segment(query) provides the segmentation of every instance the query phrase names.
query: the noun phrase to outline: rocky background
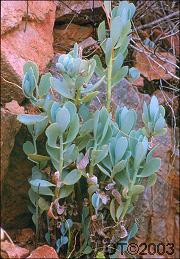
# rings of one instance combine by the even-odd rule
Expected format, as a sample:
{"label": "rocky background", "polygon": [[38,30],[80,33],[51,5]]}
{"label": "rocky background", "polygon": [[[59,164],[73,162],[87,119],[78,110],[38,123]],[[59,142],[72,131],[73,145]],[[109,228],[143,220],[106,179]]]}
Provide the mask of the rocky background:
{"label": "rocky background", "polygon": [[[1,89],[1,218],[1,225],[21,247],[28,242],[33,242],[34,236],[32,229],[31,216],[27,208],[28,200],[28,178],[31,174],[32,163],[26,159],[21,146],[29,137],[27,130],[15,119],[18,113],[33,112],[33,107],[25,100],[21,90],[21,85],[23,66],[28,59],[37,63],[42,73],[48,70],[55,74],[54,64],[59,54],[68,52],[77,41],[83,49],[83,54],[88,57],[97,46],[96,35],[96,29],[99,23],[105,18],[101,5],[101,1],[2,1],[1,12],[1,52],[2,56]],[[138,203],[134,216],[140,229],[136,242],[174,243],[176,253],[172,256],[152,256],[152,258],[179,258],[179,213],[178,209],[179,199],[179,162],[178,141],[179,124],[177,116],[178,112],[178,97],[177,69],[179,53],[179,39],[176,33],[167,37],[167,31],[163,32],[158,28],[151,27],[151,32],[144,24],[154,23],[154,15],[141,16],[147,9],[144,2],[149,3],[154,1],[134,1],[137,7],[137,13],[135,19],[136,28],[140,28],[138,33],[134,33],[133,38],[136,43],[135,48],[130,47],[128,62],[140,69],[141,77],[133,85],[124,80],[113,90],[112,107],[118,104],[127,106],[140,111],[144,100],[150,100],[150,95],[155,94],[166,108],[169,127],[167,135],[156,140],[160,144],[156,154],[162,158],[162,166],[158,176],[158,180],[155,186],[147,189]],[[155,42],[158,37],[162,37],[161,44],[162,48],[158,47],[156,54],[153,59],[149,59],[147,54],[148,50],[142,51],[142,40],[147,37],[151,37]],[[54,258],[58,258],[53,249],[46,245],[31,253],[28,258],[38,258],[49,253]],[[15,258],[15,249],[5,241],[1,247],[3,258]],[[16,251],[22,258],[29,255],[28,247],[21,249],[17,247]],[[99,97],[101,102],[93,102],[99,108],[103,103],[104,97],[102,91]],[[150,257],[143,254],[142,258]],[[153,10],[160,10],[155,6]],[[171,7],[176,8],[176,4]],[[147,11],[150,12],[150,6]],[[161,84],[165,85],[164,89]]]}

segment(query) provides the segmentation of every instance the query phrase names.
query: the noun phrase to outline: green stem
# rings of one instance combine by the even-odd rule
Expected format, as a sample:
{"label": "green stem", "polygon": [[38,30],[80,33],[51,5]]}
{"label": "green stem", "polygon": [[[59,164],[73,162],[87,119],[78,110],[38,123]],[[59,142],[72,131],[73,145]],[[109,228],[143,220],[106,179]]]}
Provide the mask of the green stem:
{"label": "green stem", "polygon": [[109,113],[110,111],[111,95],[111,88],[112,72],[112,65],[113,55],[111,55],[110,61],[108,66],[107,69],[107,90],[106,103],[106,107]]}
{"label": "green stem", "polygon": [[[60,178],[61,178],[63,167],[63,137],[61,134],[60,139],[60,153],[59,168],[59,174]],[[59,198],[59,187],[56,187],[55,190],[55,197],[58,198]]]}
{"label": "green stem", "polygon": [[93,154],[94,153],[92,152],[96,150],[97,146],[97,144],[95,140],[94,147],[92,151],[91,160],[89,168],[89,175],[92,176],[93,176],[94,169],[94,165],[92,164],[94,164],[94,160],[95,158]]}
{"label": "green stem", "polygon": [[35,154],[37,154],[37,146],[36,139],[37,138],[33,137],[33,143],[35,151]]}
{"label": "green stem", "polygon": [[80,105],[80,99],[81,95],[80,88],[77,89],[77,90],[75,103],[77,107],[77,111],[79,109]]}
{"label": "green stem", "polygon": [[136,178],[138,173],[138,169],[137,169],[134,174],[130,187],[128,192],[129,192],[131,196],[129,197],[128,198],[126,201],[124,208],[122,213],[121,220],[123,220],[126,214],[130,204],[131,202],[132,196],[131,192],[132,194],[132,189],[136,181]]}

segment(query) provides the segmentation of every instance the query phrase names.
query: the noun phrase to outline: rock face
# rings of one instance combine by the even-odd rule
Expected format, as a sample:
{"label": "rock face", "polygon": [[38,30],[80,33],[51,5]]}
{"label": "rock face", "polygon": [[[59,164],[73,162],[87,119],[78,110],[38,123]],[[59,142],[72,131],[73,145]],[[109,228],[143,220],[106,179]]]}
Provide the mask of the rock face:
{"label": "rock face", "polygon": [[[21,228],[26,227],[30,224],[31,220],[31,215],[27,209],[29,199],[28,198],[28,192],[29,188],[28,179],[31,175],[31,169],[33,165],[27,158],[22,150],[23,144],[28,138],[28,132],[26,128],[22,126],[15,138],[15,142],[13,150],[10,155],[9,160],[9,165],[7,169],[6,174],[3,181],[1,202],[1,206],[2,210],[1,213],[2,225],[5,229],[9,228]],[[18,123],[15,117],[13,123]],[[12,122],[9,126],[10,127],[12,126]],[[11,136],[8,138],[12,138],[12,134]]]}
{"label": "rock face", "polygon": [[27,249],[16,246],[13,244],[7,241],[3,241],[2,243],[1,241],[1,258],[3,259],[10,258],[8,259],[19,258],[26,258],[29,254],[29,250],[27,250]]}
{"label": "rock face", "polygon": [[160,55],[161,60],[152,55],[153,59],[151,59],[147,56],[151,54],[152,53],[146,53],[135,51],[134,54],[135,63],[134,66],[139,70],[142,75],[150,81],[155,80],[164,79],[168,80],[172,79],[171,73],[173,75],[175,75],[176,71],[176,66],[175,68],[176,62],[176,57],[171,54],[167,52],[158,52],[159,57]]}
{"label": "rock face", "polygon": [[[73,23],[84,24],[92,23],[96,23],[102,20],[102,18],[104,15],[103,11],[101,7],[101,1],[96,0],[96,1],[89,0],[85,0],[83,1],[59,1],[58,4],[56,14],[56,22],[59,23],[69,23],[73,18]],[[93,13],[93,9],[94,7],[94,11]]]}
{"label": "rock face", "polygon": [[44,246],[41,246],[37,248],[33,251],[32,252],[27,258],[31,258],[36,259],[37,257],[37,259],[41,258],[50,259],[57,259],[59,258],[55,250],[53,250],[55,249],[47,245],[42,245]]}
{"label": "rock face", "polygon": [[1,110],[1,181],[2,181],[7,172],[9,163],[9,157],[14,145],[15,137],[21,126],[21,125],[17,120],[16,118],[17,116],[11,112],[3,108]]}
{"label": "rock face", "polygon": [[[12,83],[14,83],[21,86],[21,80],[23,72],[23,65],[27,60],[31,60],[37,63],[42,72],[53,55],[53,46],[52,48],[53,38],[52,33],[54,24],[56,5],[54,1],[3,1],[1,8],[1,24],[2,28],[1,33],[1,43],[2,59],[1,63],[2,71],[2,75],[5,80],[2,79],[2,103],[10,101],[14,99],[20,103],[24,98],[19,88]],[[12,82],[10,84],[6,81]],[[28,8],[28,14],[26,13]]]}
{"label": "rock face", "polygon": [[70,51],[70,50],[76,42],[78,43],[86,39],[90,36],[92,35],[93,30],[92,26],[88,25],[89,26],[82,26],[71,23],[72,24],[66,24],[55,28],[54,31],[54,49],[56,53],[59,52],[66,51]]}

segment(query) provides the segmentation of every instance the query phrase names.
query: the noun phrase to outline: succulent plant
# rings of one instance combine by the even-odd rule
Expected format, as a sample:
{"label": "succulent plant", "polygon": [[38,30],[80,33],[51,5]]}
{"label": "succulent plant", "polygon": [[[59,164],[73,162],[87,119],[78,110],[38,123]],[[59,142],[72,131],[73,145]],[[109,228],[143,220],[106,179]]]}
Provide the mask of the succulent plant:
{"label": "succulent plant", "polygon": [[[124,107],[117,107],[114,118],[111,113],[109,104],[94,112],[89,111],[89,103],[98,94],[96,90],[102,81],[107,80],[107,99],[109,103],[111,89],[116,83],[129,73],[129,78],[136,79],[139,74],[135,68],[122,67],[126,55],[131,29],[131,20],[135,11],[134,5],[123,1],[111,11],[109,1],[105,1],[104,5],[108,15],[112,20],[108,39],[106,37],[108,33],[105,27],[105,22],[101,23],[98,29],[98,36],[105,54],[107,68],[103,68],[99,57],[97,56],[90,60],[83,60],[77,43],[71,52],[60,56],[56,66],[62,78],[57,78],[48,73],[40,77],[37,65],[29,61],[24,65],[24,76],[22,85],[24,94],[40,112],[39,114],[26,114],[18,115],[17,119],[26,125],[32,137],[32,141],[25,141],[23,149],[29,160],[33,161],[32,175],[29,180],[30,188],[28,193],[31,203],[29,209],[33,215],[32,219],[36,226],[36,234],[39,234],[39,220],[43,214],[46,214],[48,231],[45,236],[49,244],[56,238],[54,245],[58,253],[65,250],[61,248],[67,247],[67,258],[73,253],[69,249],[75,246],[74,256],[80,257],[81,255],[92,254],[95,248],[91,236],[107,236],[104,232],[105,225],[99,229],[100,224],[107,224],[114,229],[113,233],[121,231],[121,235],[112,234],[111,241],[118,250],[123,240],[127,245],[129,241],[138,231],[136,223],[130,228],[123,224],[127,214],[130,214],[140,193],[145,189],[143,178],[147,178],[149,186],[156,182],[156,173],[160,168],[160,159],[153,156],[156,146],[149,150],[149,144],[152,136],[158,136],[165,133],[166,128],[164,108],[158,104],[157,98],[153,96],[149,104],[144,103],[142,116],[145,128],[137,128],[137,115],[135,110]],[[46,140],[43,153],[39,148],[38,143],[39,136],[45,133]],[[102,78],[94,85],[89,82],[95,72]],[[74,233],[79,235],[80,250],[73,241],[77,238]],[[95,256],[103,258],[105,252],[98,251]],[[57,92],[60,96],[58,100],[54,98],[53,91]],[[73,203],[77,203],[78,209]]]}

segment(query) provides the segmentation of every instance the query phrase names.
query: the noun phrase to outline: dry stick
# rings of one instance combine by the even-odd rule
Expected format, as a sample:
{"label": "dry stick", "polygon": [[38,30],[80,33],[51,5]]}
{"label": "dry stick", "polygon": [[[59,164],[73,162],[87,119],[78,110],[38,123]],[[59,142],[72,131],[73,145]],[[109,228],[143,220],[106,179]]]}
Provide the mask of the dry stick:
{"label": "dry stick", "polygon": [[4,81],[17,87],[22,90],[22,88],[18,85],[15,83],[11,82],[7,80],[1,75],[1,77]]}
{"label": "dry stick", "polygon": [[179,15],[179,11],[177,11],[173,13],[159,19],[157,19],[157,20],[152,22],[148,24],[142,25],[138,27],[137,26],[137,30],[148,28],[159,23],[163,21],[171,18],[177,15],[178,17]]}
{"label": "dry stick", "polygon": [[[154,56],[158,58],[156,59],[159,59],[164,62],[164,58],[158,56],[153,52],[151,51],[147,48],[144,45],[138,33],[137,29],[134,24],[133,22],[132,22],[134,29],[140,41],[140,43],[143,49],[144,50],[140,52],[142,52],[147,55],[147,53],[150,53],[152,55],[156,55]],[[179,80],[179,78],[174,75],[161,65],[157,62],[150,56],[149,57],[153,62],[154,60],[154,63],[158,64],[158,66],[162,67],[165,72],[170,74],[172,76]],[[168,63],[172,65],[172,64],[179,69],[179,67],[177,65],[166,59],[166,63]],[[138,44],[131,38],[131,41],[136,45]],[[143,51],[146,50],[148,52]]]}
{"label": "dry stick", "polygon": [[[160,64],[155,60],[153,58],[151,55],[152,54],[154,54],[150,52],[150,55],[149,53],[144,50],[146,49],[141,49],[136,47],[131,44],[130,45],[130,46],[140,52],[145,54],[147,58],[148,57],[150,59],[161,68],[167,73],[173,77],[174,78],[178,80],[180,80],[179,77],[178,77],[169,71]],[[137,45],[137,43],[135,41],[131,39],[132,42]]]}

